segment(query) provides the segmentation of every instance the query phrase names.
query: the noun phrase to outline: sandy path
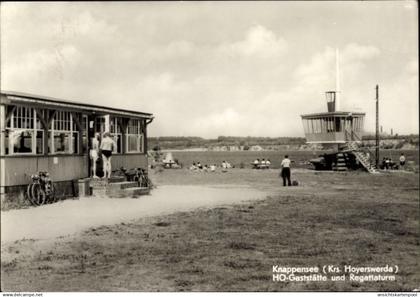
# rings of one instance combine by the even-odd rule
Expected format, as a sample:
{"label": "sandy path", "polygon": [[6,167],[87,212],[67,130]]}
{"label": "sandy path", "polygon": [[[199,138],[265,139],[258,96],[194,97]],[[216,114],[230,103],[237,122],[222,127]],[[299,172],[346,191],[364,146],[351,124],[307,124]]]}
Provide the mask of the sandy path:
{"label": "sandy path", "polygon": [[125,198],[121,199],[113,199],[96,197],[84,198],[77,200],[68,200],[55,204],[19,210],[13,210],[1,213],[1,240],[2,244],[21,239],[48,239],[75,233],[91,227],[120,223],[138,218],[171,213],[178,211],[186,211],[201,207],[207,207],[225,204],[232,204],[247,200],[261,199],[265,197],[265,193],[246,186],[160,186],[152,191],[150,195],[142,196],[138,199]]}

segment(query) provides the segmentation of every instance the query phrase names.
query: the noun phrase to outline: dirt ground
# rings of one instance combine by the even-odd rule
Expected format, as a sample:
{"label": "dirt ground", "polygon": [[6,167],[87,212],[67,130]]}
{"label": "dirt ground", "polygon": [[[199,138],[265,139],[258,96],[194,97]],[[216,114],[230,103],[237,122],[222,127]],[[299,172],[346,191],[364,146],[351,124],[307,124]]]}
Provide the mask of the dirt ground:
{"label": "dirt ground", "polygon": [[85,197],[75,200],[67,200],[41,207],[32,207],[25,209],[12,210],[3,212],[1,218],[1,239],[3,244],[22,239],[40,239],[44,240],[53,239],[59,236],[67,236],[84,230],[88,228],[121,223],[140,218],[172,213],[178,211],[186,211],[196,209],[200,207],[214,207],[219,205],[239,203],[245,200],[262,199],[266,197],[266,193],[247,186],[222,185],[218,186],[208,186],[192,185],[188,186],[172,185],[161,185],[153,190],[149,195],[145,195],[138,199],[113,199],[102,196]]}
{"label": "dirt ground", "polygon": [[[41,240],[24,239],[2,244],[1,277],[3,291],[303,291],[307,290],[386,291],[409,291],[419,288],[419,175],[410,173],[391,173],[372,175],[362,172],[335,173],[295,170],[292,178],[300,182],[298,187],[282,188],[276,170],[235,169],[225,173],[198,173],[185,170],[167,170],[151,174],[156,185],[186,185],[195,186],[246,185],[269,194],[266,199],[186,211],[177,211],[171,214],[137,219],[127,222],[92,227],[76,234]],[[398,265],[399,271],[394,282],[272,282],[272,265],[295,266],[322,266],[327,264],[362,266]]]}

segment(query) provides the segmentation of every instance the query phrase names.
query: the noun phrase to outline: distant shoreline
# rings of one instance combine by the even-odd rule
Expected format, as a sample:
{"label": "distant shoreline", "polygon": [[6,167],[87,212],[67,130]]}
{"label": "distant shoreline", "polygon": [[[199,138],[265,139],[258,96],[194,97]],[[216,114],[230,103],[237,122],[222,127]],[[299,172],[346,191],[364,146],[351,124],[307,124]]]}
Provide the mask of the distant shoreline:
{"label": "distant shoreline", "polygon": [[[313,151],[317,152],[318,151],[327,151],[332,149],[263,149],[259,151],[243,150],[236,150],[232,151],[226,150],[225,151],[221,150],[214,150],[203,148],[187,148],[185,149],[164,149],[160,150],[161,153],[176,152],[213,152],[228,153],[249,152],[255,153],[262,152],[272,152],[293,151],[300,151],[304,152],[305,151],[309,152]],[[418,146],[417,148],[402,148],[398,149],[392,148],[381,148],[381,150],[408,151],[419,150]]]}
{"label": "distant shoreline", "polygon": [[[219,137],[216,139],[205,139],[198,137],[152,137],[148,139],[150,150],[181,151],[190,151],[192,152],[207,151],[282,151],[286,150],[299,151],[327,150],[330,148],[324,148],[319,144],[307,144],[305,138],[297,137],[281,137],[277,138],[261,137]],[[382,135],[380,142],[380,149],[386,149],[409,150],[415,150],[419,148],[419,135],[392,136],[394,137]],[[372,149],[375,147],[375,139],[369,135],[364,137],[362,146]]]}

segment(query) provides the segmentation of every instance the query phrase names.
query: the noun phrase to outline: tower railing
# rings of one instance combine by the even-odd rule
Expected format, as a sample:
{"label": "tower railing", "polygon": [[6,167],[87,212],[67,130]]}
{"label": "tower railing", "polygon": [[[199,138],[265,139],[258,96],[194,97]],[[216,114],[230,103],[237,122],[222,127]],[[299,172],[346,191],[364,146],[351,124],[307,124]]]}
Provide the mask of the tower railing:
{"label": "tower railing", "polygon": [[[345,130],[346,138],[347,141],[353,142],[355,141],[362,142],[362,138],[356,133],[346,128]],[[372,156],[373,156],[373,152],[367,147],[363,147],[363,150],[367,151]],[[359,146],[353,147],[355,146],[351,146],[351,148],[355,150],[359,150],[360,149]]]}

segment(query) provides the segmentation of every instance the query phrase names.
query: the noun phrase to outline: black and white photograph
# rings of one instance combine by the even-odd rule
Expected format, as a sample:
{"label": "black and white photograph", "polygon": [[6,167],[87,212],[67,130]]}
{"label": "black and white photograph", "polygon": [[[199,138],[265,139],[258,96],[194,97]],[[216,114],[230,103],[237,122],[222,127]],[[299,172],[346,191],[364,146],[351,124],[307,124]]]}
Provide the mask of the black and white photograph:
{"label": "black and white photograph", "polygon": [[420,290],[419,103],[419,61],[418,2],[413,0],[389,1],[184,1],[0,2],[0,174],[1,222],[1,296],[40,296],[59,293],[182,292],[268,292],[313,294],[321,292],[370,293],[374,296],[392,296],[397,292],[416,297]]}

